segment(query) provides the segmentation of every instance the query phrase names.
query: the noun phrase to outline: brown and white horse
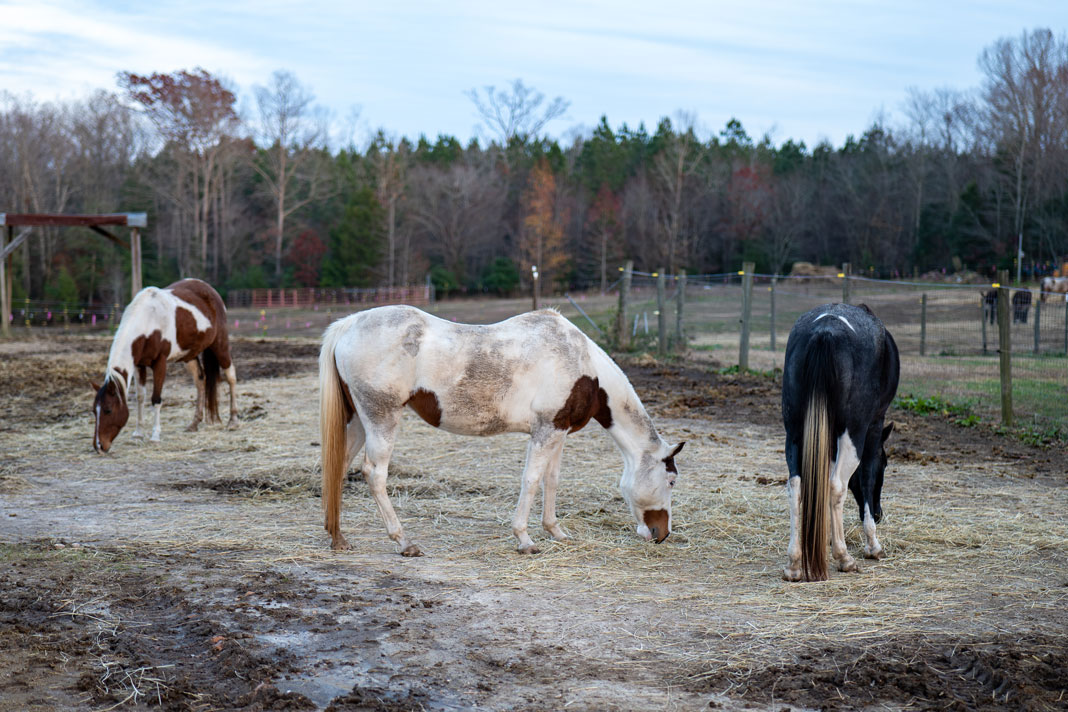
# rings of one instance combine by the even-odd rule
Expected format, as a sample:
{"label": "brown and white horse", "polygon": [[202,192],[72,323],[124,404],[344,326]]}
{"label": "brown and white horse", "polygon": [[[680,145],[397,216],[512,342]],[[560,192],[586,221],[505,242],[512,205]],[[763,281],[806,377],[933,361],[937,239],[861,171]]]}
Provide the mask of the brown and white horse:
{"label": "brown and white horse", "polygon": [[147,368],[152,368],[153,380],[152,404],[155,410],[155,420],[150,440],[159,442],[160,438],[161,393],[169,361],[184,361],[197,386],[198,395],[194,419],[188,430],[195,431],[202,418],[205,401],[209,420],[218,422],[217,387],[220,374],[225,372],[230,394],[230,416],[228,427],[236,427],[235,372],[230,355],[225,306],[219,294],[208,284],[198,279],[183,279],[164,288],[148,287],[138,293],[124,311],[111,347],[105,376],[102,385],[92,384],[96,394],[93,410],[95,415],[94,450],[106,453],[129,418],[128,395],[133,388],[135,367],[141,392],[137,402],[137,425],[133,437],[142,437],[142,412],[147,390]]}
{"label": "brown and white horse", "polygon": [[335,550],[350,548],[340,530],[340,504],[345,471],[362,447],[366,450],[362,470],[390,536],[404,556],[420,556],[419,547],[408,539],[386,493],[387,471],[404,406],[410,407],[429,424],[457,434],[485,436],[508,432],[530,433],[519,499],[511,525],[521,553],[538,553],[526,529],[536,487],[543,485],[543,527],[556,541],[569,538],[556,519],[555,502],[562,452],[567,435],[582,428],[592,419],[608,430],[623,456],[622,494],[637,524],[638,535],[661,543],[671,532],[671,494],[678,475],[674,460],[684,443],[672,446],[661,438],[625,375],[606,353],[559,313],[549,310],[526,313],[493,325],[454,324],[408,306],[385,306],[354,314],[333,323],[325,332],[320,358],[321,441],[325,524]]}
{"label": "brown and white horse", "polygon": [[1041,281],[1040,292],[1040,301],[1045,302],[1047,298],[1050,294],[1064,294],[1068,299],[1068,277],[1046,277]]}

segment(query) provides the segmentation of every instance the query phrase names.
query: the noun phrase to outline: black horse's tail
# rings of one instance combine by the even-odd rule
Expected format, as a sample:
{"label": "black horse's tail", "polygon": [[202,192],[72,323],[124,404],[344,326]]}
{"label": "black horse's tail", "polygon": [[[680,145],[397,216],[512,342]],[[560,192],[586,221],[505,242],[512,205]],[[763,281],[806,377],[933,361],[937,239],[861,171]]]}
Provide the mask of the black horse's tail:
{"label": "black horse's tail", "polygon": [[208,348],[201,353],[205,382],[206,418],[208,422],[221,422],[218,410],[218,404],[217,393],[221,372],[220,364],[218,358],[212,349]]}
{"label": "black horse's tail", "polygon": [[834,415],[838,401],[839,386],[835,358],[834,340],[827,333],[818,333],[813,338],[806,353],[803,371],[806,391],[809,395],[805,411],[801,458],[800,533],[802,569],[805,580],[812,581],[828,579],[827,562],[831,447],[835,429]]}

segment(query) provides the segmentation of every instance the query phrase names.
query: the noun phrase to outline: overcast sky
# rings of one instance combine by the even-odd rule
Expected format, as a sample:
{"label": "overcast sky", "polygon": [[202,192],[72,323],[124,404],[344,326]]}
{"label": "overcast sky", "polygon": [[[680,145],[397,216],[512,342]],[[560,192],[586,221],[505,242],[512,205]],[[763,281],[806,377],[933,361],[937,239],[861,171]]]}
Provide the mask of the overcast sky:
{"label": "overcast sky", "polygon": [[[880,115],[897,124],[908,87],[971,89],[981,84],[976,58],[994,40],[1044,26],[1061,35],[1068,27],[1068,0],[851,0],[661,0],[657,2],[555,0],[523,3],[452,0],[441,2],[391,0],[339,2],[260,0],[150,0],[146,1],[0,0],[0,89],[41,100],[83,98],[94,89],[116,90],[116,72],[167,72],[200,66],[235,84],[246,112],[252,108],[252,86],[266,84],[275,69],[291,70],[332,113],[336,128],[355,125],[354,139],[361,144],[375,127],[404,136],[451,134],[465,142],[476,133],[478,117],[465,91],[490,85],[503,89],[516,77],[550,97],[561,96],[572,103],[567,114],[547,127],[559,139],[592,128],[604,113],[612,126],[645,124],[652,131],[660,117],[689,112],[704,136],[718,132],[733,115],[757,138],[769,132],[776,145],[790,138],[812,145],[825,138],[838,147],[849,134],[859,135]],[[360,110],[357,124],[350,123],[354,107]]]}

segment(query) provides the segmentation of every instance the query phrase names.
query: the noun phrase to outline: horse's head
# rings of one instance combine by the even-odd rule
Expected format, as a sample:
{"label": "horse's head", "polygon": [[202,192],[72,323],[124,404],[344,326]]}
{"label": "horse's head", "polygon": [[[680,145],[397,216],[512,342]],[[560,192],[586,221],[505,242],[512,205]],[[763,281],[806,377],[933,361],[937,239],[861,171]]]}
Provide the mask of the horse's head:
{"label": "horse's head", "polygon": [[625,467],[620,486],[621,492],[637,523],[637,533],[647,540],[653,540],[659,543],[668,537],[671,531],[671,496],[678,474],[674,459],[685,443],[681,442],[673,447],[661,443],[659,448],[643,453],[634,467]]}
{"label": "horse's head", "polygon": [[95,424],[93,444],[94,448],[97,452],[105,453],[109,450],[114,439],[126,423],[129,416],[125,392],[110,376],[104,382],[102,386],[91,384],[96,393],[93,409]]}

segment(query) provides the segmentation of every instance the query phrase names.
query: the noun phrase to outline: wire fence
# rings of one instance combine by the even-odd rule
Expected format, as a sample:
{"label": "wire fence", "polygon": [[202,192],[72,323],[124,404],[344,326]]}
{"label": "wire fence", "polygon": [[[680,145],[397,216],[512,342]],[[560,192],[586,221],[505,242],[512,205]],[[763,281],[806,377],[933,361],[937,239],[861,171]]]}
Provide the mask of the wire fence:
{"label": "wire fence", "polygon": [[[847,301],[868,306],[884,323],[894,337],[901,354],[902,369],[899,396],[914,396],[963,407],[976,416],[996,422],[1001,416],[1000,344],[996,305],[986,294],[995,293],[991,285],[887,281],[856,277],[789,277],[753,274],[748,326],[744,322],[743,275],[738,273],[685,276],[682,327],[688,348],[715,352],[717,360],[728,365],[742,362],[742,334],[748,331],[747,367],[759,370],[781,368],[790,328],[801,314],[824,303]],[[1011,289],[1012,306],[1006,311],[1010,320],[1012,412],[1017,423],[1068,429],[1068,305],[1065,294],[1041,294],[1038,289]],[[627,328],[637,347],[659,348],[657,274],[634,272],[627,307]],[[669,325],[667,349],[676,348],[675,324],[681,278],[667,275],[664,303]]]}

